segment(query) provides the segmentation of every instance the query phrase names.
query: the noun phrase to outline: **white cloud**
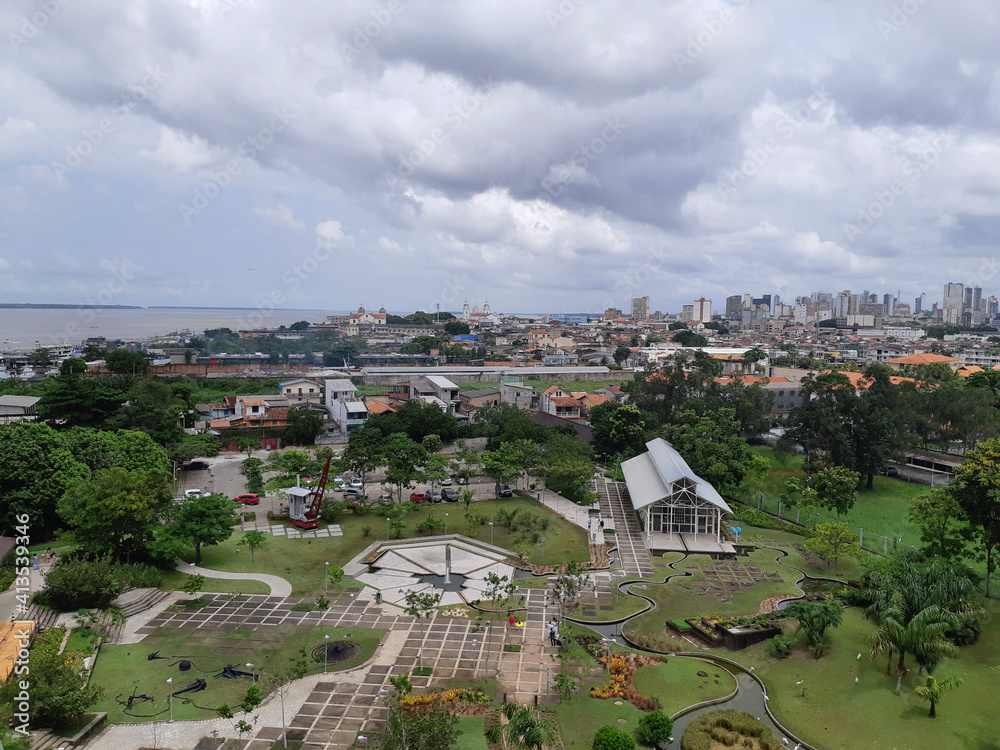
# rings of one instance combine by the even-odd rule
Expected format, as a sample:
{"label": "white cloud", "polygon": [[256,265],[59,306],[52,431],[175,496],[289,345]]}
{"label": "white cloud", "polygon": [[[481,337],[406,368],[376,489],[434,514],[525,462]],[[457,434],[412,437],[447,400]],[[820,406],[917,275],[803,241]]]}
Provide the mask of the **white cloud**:
{"label": "white cloud", "polygon": [[154,150],[141,149],[138,153],[139,157],[177,172],[186,173],[196,168],[204,166],[212,162],[215,157],[205,140],[196,135],[188,135],[166,126],[161,126],[159,140]]}
{"label": "white cloud", "polygon": [[290,229],[301,232],[306,232],[306,227],[305,222],[295,218],[291,208],[285,205],[279,205],[275,206],[258,206],[254,207],[254,213],[269,223],[277,227]]}

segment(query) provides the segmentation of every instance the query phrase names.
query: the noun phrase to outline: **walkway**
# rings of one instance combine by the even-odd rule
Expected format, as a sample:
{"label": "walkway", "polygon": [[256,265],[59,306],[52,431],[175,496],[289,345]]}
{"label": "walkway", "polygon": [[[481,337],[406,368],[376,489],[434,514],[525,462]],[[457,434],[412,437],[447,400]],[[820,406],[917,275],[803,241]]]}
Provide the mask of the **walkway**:
{"label": "walkway", "polygon": [[276,575],[247,573],[235,573],[213,570],[195,566],[187,562],[176,566],[176,570],[188,574],[197,574],[208,578],[238,580],[255,580],[270,586],[270,596],[286,598],[292,596],[292,586],[288,581]]}
{"label": "walkway", "polygon": [[624,571],[630,576],[653,577],[654,571],[649,553],[643,540],[643,535],[631,503],[626,485],[602,476],[594,478],[591,488],[600,495],[600,505],[602,512],[611,516],[615,524],[618,549]]}

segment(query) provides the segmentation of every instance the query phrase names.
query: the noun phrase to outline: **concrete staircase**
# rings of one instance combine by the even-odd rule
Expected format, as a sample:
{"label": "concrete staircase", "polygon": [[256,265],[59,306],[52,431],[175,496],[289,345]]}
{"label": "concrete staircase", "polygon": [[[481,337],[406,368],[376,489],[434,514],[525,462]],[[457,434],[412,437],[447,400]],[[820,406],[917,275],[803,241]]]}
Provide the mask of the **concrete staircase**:
{"label": "concrete staircase", "polygon": [[28,608],[26,614],[20,619],[26,621],[35,621],[36,625],[36,634],[41,632],[55,625],[59,616],[59,612],[32,604]]}
{"label": "concrete staircase", "polygon": [[[126,620],[131,617],[154,607],[169,597],[171,592],[153,588],[141,588],[127,592],[117,599],[113,605],[119,607]],[[110,644],[120,644],[126,623],[111,625],[106,642]]]}

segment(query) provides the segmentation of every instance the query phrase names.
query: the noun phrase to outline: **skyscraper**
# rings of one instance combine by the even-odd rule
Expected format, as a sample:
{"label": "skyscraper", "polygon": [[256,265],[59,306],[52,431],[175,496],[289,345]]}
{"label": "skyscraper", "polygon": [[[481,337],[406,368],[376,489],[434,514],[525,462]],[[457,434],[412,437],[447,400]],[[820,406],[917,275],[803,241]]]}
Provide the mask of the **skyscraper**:
{"label": "skyscraper", "polygon": [[646,297],[634,298],[631,301],[631,317],[633,321],[645,321],[649,319],[650,301],[650,296],[644,296]]}
{"label": "skyscraper", "polygon": [[698,322],[706,323],[711,322],[712,316],[712,302],[702,297],[694,301],[693,308],[693,315],[692,320]]}
{"label": "skyscraper", "polygon": [[743,299],[741,295],[733,295],[726,298],[726,310],[725,315],[727,319],[737,321],[741,320],[742,318]]}
{"label": "skyscraper", "polygon": [[964,290],[964,285],[960,283],[946,283],[944,286],[944,292],[942,308],[942,322],[947,325],[958,325],[961,321],[963,312],[965,307]]}

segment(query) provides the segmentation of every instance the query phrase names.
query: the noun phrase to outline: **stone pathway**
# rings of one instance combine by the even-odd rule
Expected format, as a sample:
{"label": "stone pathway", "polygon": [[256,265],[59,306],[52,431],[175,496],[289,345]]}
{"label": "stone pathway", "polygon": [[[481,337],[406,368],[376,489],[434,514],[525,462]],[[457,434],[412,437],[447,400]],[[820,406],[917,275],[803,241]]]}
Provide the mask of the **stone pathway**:
{"label": "stone pathway", "polygon": [[235,573],[213,570],[200,567],[187,563],[177,565],[175,569],[182,573],[203,575],[207,578],[238,580],[254,580],[264,583],[270,587],[270,595],[277,597],[290,597],[292,593],[292,586],[288,581],[278,576],[269,574],[241,573]]}
{"label": "stone pathway", "polygon": [[643,541],[641,531],[630,502],[626,485],[603,477],[597,477],[592,483],[592,487],[600,496],[600,504],[602,512],[611,516],[616,528],[616,541],[624,570],[629,576],[650,577],[654,575],[654,570],[649,553]]}

